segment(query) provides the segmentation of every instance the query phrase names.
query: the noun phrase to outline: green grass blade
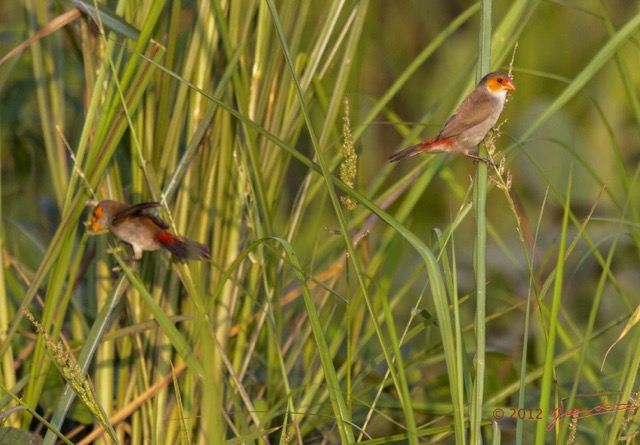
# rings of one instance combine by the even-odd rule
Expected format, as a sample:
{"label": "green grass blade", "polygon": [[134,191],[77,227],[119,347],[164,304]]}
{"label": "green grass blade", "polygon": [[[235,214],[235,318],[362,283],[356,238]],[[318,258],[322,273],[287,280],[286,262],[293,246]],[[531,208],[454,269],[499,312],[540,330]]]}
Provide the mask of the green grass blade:
{"label": "green grass blade", "polygon": [[[571,170],[568,177],[565,200],[563,221],[558,250],[556,268],[554,276],[554,286],[552,298],[552,305],[548,320],[548,332],[543,373],[540,391],[540,397],[539,406],[542,411],[541,419],[548,419],[551,405],[551,396],[555,393],[553,381],[555,373],[554,359],[556,348],[556,339],[560,321],[559,316],[563,293],[566,244],[570,209],[572,180],[571,182]],[[544,422],[539,422],[536,426],[536,444],[541,445],[545,443],[546,431],[547,424]]]}

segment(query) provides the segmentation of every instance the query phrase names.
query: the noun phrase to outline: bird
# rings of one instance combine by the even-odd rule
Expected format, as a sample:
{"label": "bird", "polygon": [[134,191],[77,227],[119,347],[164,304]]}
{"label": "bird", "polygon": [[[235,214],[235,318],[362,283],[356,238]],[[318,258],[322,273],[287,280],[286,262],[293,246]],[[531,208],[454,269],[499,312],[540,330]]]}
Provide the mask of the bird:
{"label": "bird", "polygon": [[102,200],[95,208],[91,216],[91,226],[94,233],[99,233],[107,229],[119,239],[132,246],[134,254],[133,260],[137,261],[141,259],[144,251],[153,251],[164,248],[180,259],[209,260],[211,256],[208,247],[198,242],[168,232],[169,226],[161,219],[145,210],[158,207],[162,204],[155,202],[146,202],[134,205],[130,205],[112,200]]}
{"label": "bird", "polygon": [[437,136],[405,149],[390,156],[388,162],[395,162],[424,152],[437,153],[460,153],[475,160],[491,164],[491,161],[477,156],[475,147],[481,142],[496,123],[498,118],[504,107],[507,93],[516,89],[513,80],[506,74],[499,72],[492,72],[483,77],[475,88],[461,103],[452,115],[445,123]]}

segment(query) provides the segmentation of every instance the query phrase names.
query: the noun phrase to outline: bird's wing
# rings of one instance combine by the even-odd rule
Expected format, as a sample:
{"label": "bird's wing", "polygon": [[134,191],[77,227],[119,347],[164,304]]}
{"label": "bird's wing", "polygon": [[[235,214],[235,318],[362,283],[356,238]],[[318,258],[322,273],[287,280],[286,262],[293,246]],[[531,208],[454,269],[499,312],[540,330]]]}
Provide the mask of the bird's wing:
{"label": "bird's wing", "polygon": [[438,140],[451,138],[479,124],[488,118],[492,113],[495,107],[494,98],[489,94],[481,90],[474,90],[460,105],[452,116],[446,122],[437,137]]}
{"label": "bird's wing", "polygon": [[123,210],[119,212],[114,216],[112,224],[115,225],[127,218],[137,216],[142,216],[146,217],[150,219],[159,227],[164,230],[168,229],[169,227],[166,222],[154,215],[146,212],[144,210],[151,208],[161,207],[161,204],[157,202],[145,202],[132,206],[128,207]]}

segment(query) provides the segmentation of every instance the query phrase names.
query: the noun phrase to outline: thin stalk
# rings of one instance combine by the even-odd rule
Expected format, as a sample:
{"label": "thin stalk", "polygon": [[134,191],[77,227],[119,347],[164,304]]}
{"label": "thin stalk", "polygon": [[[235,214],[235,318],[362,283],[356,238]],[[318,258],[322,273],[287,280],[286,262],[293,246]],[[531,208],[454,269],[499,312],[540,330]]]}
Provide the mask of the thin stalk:
{"label": "thin stalk", "polygon": [[[482,444],[481,430],[485,375],[486,307],[486,238],[487,234],[486,209],[487,181],[487,164],[480,162],[477,167],[474,191],[474,202],[476,222],[475,264],[476,271],[476,319],[475,323],[476,345],[476,354],[475,359],[476,369],[471,406],[471,427],[470,444]],[[479,49],[478,80],[489,71],[491,59],[491,32],[492,0],[483,0],[481,4],[481,19]],[[479,156],[486,158],[487,154],[485,146],[481,145],[479,149]]]}

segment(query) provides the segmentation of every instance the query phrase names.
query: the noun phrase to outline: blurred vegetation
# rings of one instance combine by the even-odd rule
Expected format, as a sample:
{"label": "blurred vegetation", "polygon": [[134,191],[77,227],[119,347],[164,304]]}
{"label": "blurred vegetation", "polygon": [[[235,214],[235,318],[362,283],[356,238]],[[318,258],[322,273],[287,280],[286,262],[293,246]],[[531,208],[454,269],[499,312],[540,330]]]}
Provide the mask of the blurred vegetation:
{"label": "blurred vegetation", "polygon": [[[100,14],[91,0],[0,2],[0,58],[39,31],[42,35],[0,66],[0,254],[3,260],[0,278],[0,432],[24,443],[37,436],[47,443],[467,443],[476,362],[474,246],[478,216],[472,206],[476,165],[467,158],[426,155],[390,166],[387,156],[434,134],[476,82],[480,25],[480,3],[456,1],[330,1],[250,0],[106,2]],[[640,12],[634,1],[493,1],[492,69],[512,70],[516,87],[502,115],[494,160],[504,160],[504,169],[489,168],[486,262],[487,278],[486,355],[482,438],[485,443],[636,443],[640,356],[636,327],[640,298],[639,99]],[[165,252],[147,253],[139,264],[125,262],[132,252],[110,235],[92,236],[85,224],[94,200],[161,201],[160,214],[179,233],[209,245],[212,261],[181,263]],[[618,403],[589,417],[564,416],[547,432],[548,418],[535,419],[539,409],[594,409]],[[353,175],[352,145],[358,157],[352,191],[339,180],[341,168]],[[57,30],[52,19],[82,8]],[[352,164],[343,168],[341,149]]]}

